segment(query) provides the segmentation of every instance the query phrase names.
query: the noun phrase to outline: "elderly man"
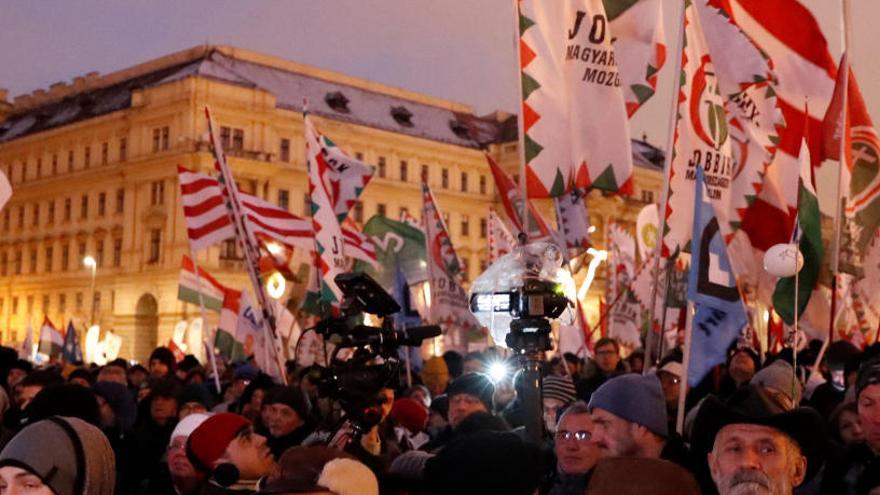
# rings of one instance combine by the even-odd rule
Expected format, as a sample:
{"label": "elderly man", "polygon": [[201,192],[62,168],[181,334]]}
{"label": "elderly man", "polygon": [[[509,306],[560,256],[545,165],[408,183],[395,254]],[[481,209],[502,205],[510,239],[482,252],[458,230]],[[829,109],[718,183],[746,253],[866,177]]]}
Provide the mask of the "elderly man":
{"label": "elderly man", "polygon": [[712,483],[720,495],[745,494],[789,495],[815,473],[821,465],[820,453],[824,447],[824,428],[822,418],[811,408],[785,409],[761,387],[750,385],[736,393],[726,404],[713,395],[706,399],[695,421],[694,434],[694,448],[700,455],[705,454]]}
{"label": "elderly man", "polygon": [[599,458],[599,449],[592,441],[593,424],[587,404],[582,401],[577,401],[571,405],[563,412],[555,429],[555,444],[554,449],[557,460],[557,480],[548,495],[579,495],[583,494],[589,481],[591,473]]}

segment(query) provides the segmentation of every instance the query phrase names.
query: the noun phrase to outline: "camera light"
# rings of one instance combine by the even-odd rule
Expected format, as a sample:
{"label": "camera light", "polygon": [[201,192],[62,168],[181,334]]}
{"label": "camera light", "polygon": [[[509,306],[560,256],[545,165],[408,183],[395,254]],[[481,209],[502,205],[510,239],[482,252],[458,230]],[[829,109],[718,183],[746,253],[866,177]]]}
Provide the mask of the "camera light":
{"label": "camera light", "polygon": [[500,361],[493,361],[488,367],[488,374],[493,383],[497,383],[501,381],[507,377],[510,370],[508,366],[504,362]]}
{"label": "camera light", "polygon": [[508,312],[510,309],[510,294],[506,293],[497,293],[493,294],[475,294],[471,310],[479,312]]}

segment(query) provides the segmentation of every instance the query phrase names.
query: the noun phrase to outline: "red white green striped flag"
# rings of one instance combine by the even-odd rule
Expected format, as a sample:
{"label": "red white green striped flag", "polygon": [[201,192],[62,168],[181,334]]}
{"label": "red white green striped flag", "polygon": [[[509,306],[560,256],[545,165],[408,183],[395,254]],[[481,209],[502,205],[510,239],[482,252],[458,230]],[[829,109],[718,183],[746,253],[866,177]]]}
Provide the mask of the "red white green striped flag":
{"label": "red white green striped flag", "polygon": [[197,275],[195,264],[189,256],[183,255],[179,279],[178,299],[195,305],[204,304],[205,309],[220,311],[225,297],[226,287],[220,283],[211,275],[199,266]]}
{"label": "red white green striped flag", "polygon": [[611,191],[631,192],[632,157],[627,112],[610,29],[602,0],[567,0],[563,1],[519,0],[520,63],[522,90],[522,116],[526,167],[525,171],[528,196],[540,198],[561,196],[575,187],[583,189],[595,188]]}

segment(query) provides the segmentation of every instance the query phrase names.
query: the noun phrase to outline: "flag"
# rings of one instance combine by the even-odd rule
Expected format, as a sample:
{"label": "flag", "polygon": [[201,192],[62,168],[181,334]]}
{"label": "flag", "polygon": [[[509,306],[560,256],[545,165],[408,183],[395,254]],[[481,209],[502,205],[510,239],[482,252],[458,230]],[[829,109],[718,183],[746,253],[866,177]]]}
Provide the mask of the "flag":
{"label": "flag", "polygon": [[[823,251],[821,231],[819,206],[812,175],[812,168],[810,162],[810,151],[805,138],[801,147],[800,155],[799,200],[796,231],[800,234],[798,244],[804,259],[804,265],[798,275],[798,281],[797,311],[799,316],[804,311],[818,280]],[[779,280],[773,295],[773,304],[776,310],[785,322],[790,325],[794,323],[795,287],[795,277],[787,277]]]}
{"label": "flag", "polygon": [[235,230],[225,204],[221,188],[217,180],[204,174],[195,173],[178,165],[178,176],[181,192],[181,203],[183,208],[189,241],[192,251],[197,251],[228,239],[234,238]]}
{"label": "flag", "polygon": [[226,288],[206,271],[199,267],[197,276],[195,265],[190,257],[183,255],[180,270],[178,292],[178,299],[196,305],[203,304],[205,308],[219,312],[223,304]]}
{"label": "flag", "polygon": [[695,387],[714,366],[725,361],[727,349],[738,336],[748,320],[737,286],[713,204],[709,199],[702,169],[698,167],[696,175],[696,186],[693,225],[693,238],[691,242],[692,261],[688,279],[687,298],[697,306],[692,325],[688,383]]}
{"label": "flag", "polygon": [[488,238],[489,262],[493,263],[499,258],[511,252],[518,244],[515,238],[510,232],[499,216],[495,213],[494,209],[490,209],[488,220]]}
{"label": "flag", "polygon": [[29,320],[25,338],[19,351],[19,358],[29,361],[33,361],[33,331],[32,322]]}
{"label": "flag", "polygon": [[238,361],[245,358],[244,347],[242,343],[236,340],[236,332],[240,307],[241,291],[226,288],[218,326],[215,336],[215,347],[218,351],[227,361],[232,362]]}
{"label": "flag", "polygon": [[631,117],[654,93],[656,89],[658,73],[664,64],[666,57],[666,47],[664,43],[662,9],[661,0],[603,0],[608,22],[621,81],[624,85],[624,94],[628,116]]}
{"label": "flag", "polygon": [[570,191],[573,186],[582,189],[596,188],[611,191],[631,192],[632,157],[627,113],[612,41],[613,34],[607,27],[608,22],[602,0],[585,0],[558,2],[519,0],[519,19],[522,114],[528,197],[555,197]]}
{"label": "flag", "polygon": [[444,221],[428,185],[422,182],[423,209],[422,218],[424,223],[427,255],[427,269],[430,285],[430,309],[426,319],[431,323],[440,325],[445,335],[445,347],[450,350],[467,351],[467,340],[478,337],[479,325],[470,310],[467,295],[462,286],[463,276],[462,265],[454,249]]}
{"label": "flag", "polygon": [[645,206],[640,211],[637,217],[636,226],[636,237],[639,254],[644,263],[651,255],[656,248],[657,242],[658,208],[656,204],[652,203]]}
{"label": "flag", "polygon": [[354,158],[348,156],[327,137],[321,133],[314,127],[307,113],[304,116],[307,136],[311,139],[310,145],[314,145],[316,149],[308,151],[321,155],[324,165],[322,179],[326,188],[330,191],[329,196],[339,223],[344,222],[350,210],[357,202],[359,197],[372,177],[373,171],[372,167]]}
{"label": "flag", "polygon": [[558,229],[557,236],[557,243],[566,249],[570,258],[578,256],[584,252],[591,246],[589,233],[590,223],[585,204],[583,192],[573,188],[571,192],[562,196],[558,196],[553,199],[556,212]]}
{"label": "flag", "polygon": [[75,329],[72,321],[70,321],[65,334],[62,349],[62,356],[65,362],[71,364],[79,364],[83,363],[83,356],[82,349],[79,343],[76,330]]}
{"label": "flag", "polygon": [[[551,229],[546,221],[538,211],[530,200],[525,202],[522,197],[521,190],[513,180],[497,163],[492,157],[486,154],[486,158],[496,184],[500,198],[506,214],[518,232],[525,232],[531,240],[547,239],[551,234]],[[523,223],[523,208],[526,204],[528,221]]]}
{"label": "flag", "polygon": [[38,352],[49,356],[50,360],[61,357],[64,340],[60,332],[51,322],[48,317],[44,317],[43,323],[40,329],[40,338]]}
{"label": "flag", "polygon": [[423,231],[407,222],[399,222],[380,215],[375,215],[365,223],[362,231],[364,235],[368,236],[376,252],[376,265],[359,260],[354,267],[356,271],[363,271],[372,277],[387,291],[391,291],[394,286],[394,271],[400,269],[408,283],[412,285],[427,280],[426,264],[425,237]]}
{"label": "flag", "polygon": [[616,339],[623,345],[632,350],[640,347],[640,313],[638,303],[634,301],[632,294],[632,285],[635,278],[635,241],[631,234],[615,221],[609,221],[607,225],[607,239],[609,254],[608,268],[609,274],[608,293],[606,299],[609,306],[608,325],[608,335]]}
{"label": "flag", "polygon": [[344,239],[344,252],[346,256],[356,260],[361,260],[378,268],[376,249],[369,237],[361,232],[355,222],[349,218],[346,218],[341,228]]}
{"label": "flag", "polygon": [[319,267],[321,276],[320,291],[321,300],[329,306],[331,313],[335,314],[339,312],[342,299],[342,292],[337,286],[334,280],[337,275],[345,271],[346,263],[343,248],[344,240],[339,219],[334,209],[332,189],[324,179],[331,173],[331,167],[323,153],[323,142],[321,137],[313,127],[307,113],[304,117],[309,183],[309,191],[311,203],[311,214],[315,244],[315,265]]}

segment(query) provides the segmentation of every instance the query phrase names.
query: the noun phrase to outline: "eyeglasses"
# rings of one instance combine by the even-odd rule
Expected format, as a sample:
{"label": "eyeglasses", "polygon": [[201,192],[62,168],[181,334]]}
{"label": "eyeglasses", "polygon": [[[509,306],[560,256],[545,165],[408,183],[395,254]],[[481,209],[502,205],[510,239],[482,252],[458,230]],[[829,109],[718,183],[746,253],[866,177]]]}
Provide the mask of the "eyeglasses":
{"label": "eyeglasses", "polygon": [[555,437],[557,441],[568,441],[573,439],[579,442],[586,442],[591,440],[591,433],[587,431],[576,431],[574,432],[565,430],[561,430],[556,433]]}

